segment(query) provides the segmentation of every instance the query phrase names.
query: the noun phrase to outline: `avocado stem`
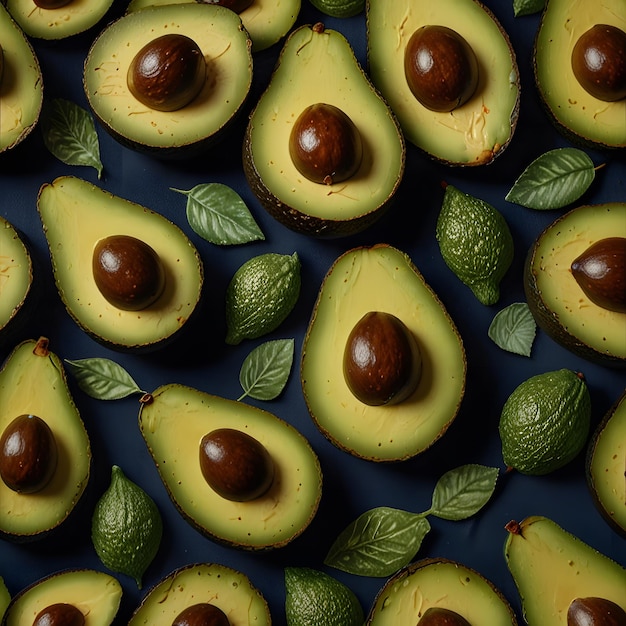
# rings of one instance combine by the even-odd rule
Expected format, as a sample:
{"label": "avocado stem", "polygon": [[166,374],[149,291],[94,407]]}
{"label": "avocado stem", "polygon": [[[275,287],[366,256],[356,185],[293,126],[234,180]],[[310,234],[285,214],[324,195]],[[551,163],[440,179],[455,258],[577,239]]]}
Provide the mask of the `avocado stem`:
{"label": "avocado stem", "polygon": [[510,533],[516,535],[522,535],[520,523],[515,520],[511,520],[505,525],[505,529]]}

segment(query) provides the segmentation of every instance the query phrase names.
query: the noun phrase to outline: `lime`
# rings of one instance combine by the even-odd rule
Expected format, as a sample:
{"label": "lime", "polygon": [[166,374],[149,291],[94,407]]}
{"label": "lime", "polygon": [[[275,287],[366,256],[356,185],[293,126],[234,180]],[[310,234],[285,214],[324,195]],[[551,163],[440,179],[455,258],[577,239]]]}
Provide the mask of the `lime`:
{"label": "lime", "polygon": [[362,626],[364,622],[364,616],[362,606],[353,591],[337,579],[319,570],[303,567],[287,567],[285,571],[286,597],[285,607],[287,626]]}
{"label": "lime", "polygon": [[257,338],[274,330],[282,323],[294,307],[299,297],[301,284],[300,263],[297,253],[286,255],[274,253],[267,253],[249,259],[236,271],[227,288],[226,295],[226,320],[227,326],[226,343],[236,345],[246,338],[250,339]]}
{"label": "lime", "polygon": [[141,579],[145,571],[156,555],[160,545],[162,534],[162,519],[156,504],[146,492],[125,476],[120,467],[113,465],[110,484],[96,504],[92,519],[92,542],[98,556],[104,565],[112,571],[128,575],[134,578],[139,588],[141,588]]}
{"label": "lime", "polygon": [[507,223],[501,213],[487,202],[460,191],[451,185],[447,185],[436,227],[436,236],[443,259],[447,265],[461,281],[469,287],[480,302],[485,305],[495,304],[500,298],[499,286],[502,279],[512,263],[514,250],[513,238]]}
{"label": "lime", "polygon": [[572,461],[584,447],[589,433],[591,412],[590,396],[583,376],[571,370],[562,369],[533,376],[519,385],[508,398],[502,410],[499,426],[503,457],[507,466],[526,474],[540,475],[549,473]]}

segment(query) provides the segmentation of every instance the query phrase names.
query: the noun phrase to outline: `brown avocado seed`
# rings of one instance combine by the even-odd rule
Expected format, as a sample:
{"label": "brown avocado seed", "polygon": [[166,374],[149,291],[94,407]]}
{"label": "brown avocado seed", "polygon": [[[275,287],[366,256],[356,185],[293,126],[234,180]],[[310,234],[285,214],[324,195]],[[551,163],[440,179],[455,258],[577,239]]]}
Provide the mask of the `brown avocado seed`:
{"label": "brown avocado seed", "polygon": [[60,8],[69,4],[73,0],[34,0],[35,5],[39,8],[49,10],[56,9]]}
{"label": "brown avocado seed", "polygon": [[189,606],[179,613],[172,623],[172,626],[230,626],[230,622],[225,614],[221,609],[214,605],[209,603],[200,603]]}
{"label": "brown avocado seed", "polygon": [[203,436],[200,443],[199,457],[202,474],[211,488],[222,497],[231,501],[244,502],[259,498],[268,490],[274,479],[274,464],[266,448],[256,439],[244,432],[229,428],[219,428]]}
{"label": "brown avocado seed", "polygon": [[123,235],[114,235],[99,240],[94,247],[92,266],[93,277],[97,287],[107,301],[119,309],[133,311],[142,310],[154,303],[163,292],[165,284],[165,273],[163,265],[157,253],[146,243],[134,237]]}
{"label": "brown avocado seed", "polygon": [[197,0],[200,2],[206,4],[210,4],[222,6],[228,8],[233,11],[239,14],[249,7],[255,0]]}
{"label": "brown avocado seed", "polygon": [[405,49],[404,60],[405,75],[409,88],[417,100],[428,109],[439,112],[449,112],[462,105],[470,99],[476,90],[479,76],[478,61],[472,48],[462,36],[450,28],[437,25],[427,25],[419,28],[411,36]]}
{"label": "brown avocado seed", "polygon": [[357,172],[361,164],[363,149],[361,136],[356,126],[347,114],[336,106],[324,103],[316,103],[305,108],[296,120],[291,131],[289,139],[289,151],[292,162],[298,171],[309,180],[316,183],[331,184],[347,180]]}
{"label": "brown avocado seed", "polygon": [[127,72],[127,84],[130,91],[135,98],[150,108],[161,111],[175,111],[188,105],[201,91],[206,81],[206,61],[198,45],[189,37],[174,32],[156,38],[142,47],[132,60]]}
{"label": "brown avocado seed", "polygon": [[597,24],[582,34],[576,42],[572,50],[571,63],[574,75],[582,87],[594,97],[607,102],[614,102],[626,98],[626,33],[619,28],[611,25]]}
{"label": "brown avocado seed", "polygon": [[573,600],[568,608],[567,617],[567,626],[626,626],[626,611],[613,601],[598,597],[589,597],[585,598],[577,598]]}
{"label": "brown avocado seed", "polygon": [[423,615],[416,626],[471,626],[469,622],[461,615],[449,609],[441,607],[430,607]]}
{"label": "brown avocado seed", "polygon": [[74,605],[66,603],[57,603],[42,609],[37,615],[32,626],[84,626],[85,622],[85,618],[82,612]]}
{"label": "brown avocado seed", "polygon": [[610,237],[598,241],[593,244],[572,262],[571,267],[572,275],[587,297],[595,304],[605,309],[626,314],[626,238],[618,237]]}
{"label": "brown avocado seed", "polygon": [[343,357],[343,372],[346,383],[355,397],[366,405],[375,406],[398,403],[404,400],[417,388],[421,375],[421,351],[412,333],[400,319],[393,315],[385,312],[372,311],[367,313],[356,323],[347,340]]}
{"label": "brown avocado seed", "polygon": [[23,414],[17,417],[8,424],[0,437],[0,476],[5,484],[14,491],[21,493],[34,493],[41,490],[49,483],[57,467],[58,453],[56,442],[51,429],[43,419],[34,415]]}

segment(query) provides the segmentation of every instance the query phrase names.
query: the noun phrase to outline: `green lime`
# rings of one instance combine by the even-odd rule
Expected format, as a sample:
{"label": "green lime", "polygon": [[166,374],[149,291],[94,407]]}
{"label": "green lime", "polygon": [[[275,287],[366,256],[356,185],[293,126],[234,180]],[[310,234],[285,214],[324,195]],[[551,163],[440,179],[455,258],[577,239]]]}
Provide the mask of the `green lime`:
{"label": "green lime", "polygon": [[567,369],[562,369],[533,376],[519,385],[508,398],[502,410],[499,426],[503,457],[507,466],[526,474],[540,475],[549,473],[565,465],[575,458],[585,445],[589,434],[591,411],[591,402],[587,386],[582,375]]}
{"label": "green lime", "polygon": [[285,569],[286,599],[285,606],[287,626],[362,626],[364,622],[364,616],[362,607],[354,592],[340,581],[321,571],[304,567],[290,567]]}
{"label": "green lime", "polygon": [[226,295],[226,320],[227,326],[226,343],[236,345],[246,338],[250,339],[257,338],[274,330],[282,323],[295,306],[300,293],[301,280],[300,263],[297,253],[286,255],[274,253],[267,253],[251,258],[236,271],[227,288]]}
{"label": "green lime", "polygon": [[162,519],[156,504],[146,492],[125,476],[121,469],[115,464],[112,468],[110,485],[97,502],[92,518],[92,541],[97,554],[104,565],[112,571],[128,575],[134,578],[140,588],[143,574],[156,555],[160,545],[162,536]]}
{"label": "green lime", "polygon": [[310,0],[311,4],[320,11],[325,14],[333,17],[342,18],[352,17],[362,12],[365,8],[366,0]]}
{"label": "green lime", "polygon": [[451,185],[447,185],[436,227],[436,236],[444,261],[459,279],[470,288],[478,300],[485,305],[495,304],[500,298],[500,283],[512,263],[514,250],[513,238],[507,223],[501,213],[487,202],[460,191]]}

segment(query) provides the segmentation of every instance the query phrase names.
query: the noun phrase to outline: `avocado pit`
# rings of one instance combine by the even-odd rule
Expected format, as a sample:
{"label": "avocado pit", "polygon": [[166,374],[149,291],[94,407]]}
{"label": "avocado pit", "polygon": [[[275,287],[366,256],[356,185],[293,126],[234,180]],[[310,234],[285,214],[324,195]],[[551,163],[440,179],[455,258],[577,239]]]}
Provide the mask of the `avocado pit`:
{"label": "avocado pit", "polygon": [[74,605],[67,603],[56,603],[41,610],[37,615],[32,626],[84,626],[85,622],[85,618],[82,612]]}
{"label": "avocado pit", "polygon": [[221,6],[225,7],[239,14],[253,4],[254,0],[197,0],[204,4],[209,4]]}
{"label": "avocado pit", "polygon": [[207,603],[197,603],[186,608],[177,615],[171,626],[230,626],[230,621],[222,610],[213,604]]}
{"label": "avocado pit", "polygon": [[73,0],[34,0],[35,5],[40,8],[46,10],[51,10],[60,8],[69,4]]}
{"label": "avocado pit", "polygon": [[584,598],[575,598],[568,607],[567,616],[567,626],[626,626],[626,613],[619,605],[612,601],[598,597],[588,597]]}
{"label": "avocado pit", "polygon": [[456,612],[446,608],[440,607],[429,607],[418,622],[419,626],[471,626],[469,622],[462,616]]}

